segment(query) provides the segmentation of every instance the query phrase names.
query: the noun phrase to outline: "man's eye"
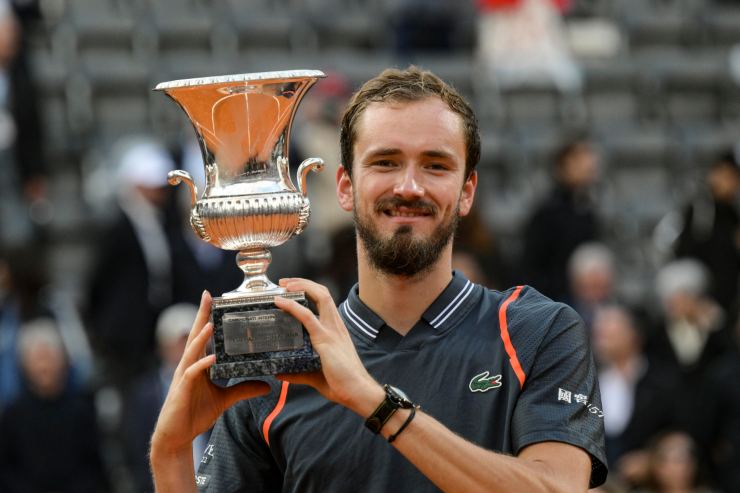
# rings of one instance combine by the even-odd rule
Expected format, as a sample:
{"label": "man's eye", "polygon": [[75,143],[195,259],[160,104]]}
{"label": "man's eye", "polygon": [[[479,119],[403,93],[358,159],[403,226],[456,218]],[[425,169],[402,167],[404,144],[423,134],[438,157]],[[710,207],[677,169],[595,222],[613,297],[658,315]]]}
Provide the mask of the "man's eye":
{"label": "man's eye", "polygon": [[395,166],[395,162],[388,160],[380,160],[373,162],[374,167],[375,166],[382,167],[391,167]]}
{"label": "man's eye", "polygon": [[444,164],[440,163],[428,163],[426,167],[429,169],[437,171],[447,170],[447,166]]}

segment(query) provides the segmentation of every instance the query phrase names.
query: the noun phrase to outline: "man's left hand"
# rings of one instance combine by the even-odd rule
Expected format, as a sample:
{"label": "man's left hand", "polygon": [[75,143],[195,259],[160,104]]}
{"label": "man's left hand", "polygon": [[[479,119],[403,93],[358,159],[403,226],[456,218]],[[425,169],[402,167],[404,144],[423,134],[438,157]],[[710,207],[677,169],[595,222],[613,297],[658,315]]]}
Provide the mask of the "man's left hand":
{"label": "man's left hand", "polygon": [[384,395],[382,388],[372,378],[363,365],[356,351],[350,335],[341,318],[334,302],[327,288],[309,280],[298,278],[280,279],[280,285],[290,291],[304,291],[309,299],[314,302],[318,310],[318,317],[310,310],[295,301],[277,296],[275,300],[276,305],[300,321],[307,330],[314,349],[321,357],[322,371],[298,374],[282,374],[278,376],[281,380],[293,383],[310,385],[316,389],[327,399],[342,405],[364,416],[369,415]]}

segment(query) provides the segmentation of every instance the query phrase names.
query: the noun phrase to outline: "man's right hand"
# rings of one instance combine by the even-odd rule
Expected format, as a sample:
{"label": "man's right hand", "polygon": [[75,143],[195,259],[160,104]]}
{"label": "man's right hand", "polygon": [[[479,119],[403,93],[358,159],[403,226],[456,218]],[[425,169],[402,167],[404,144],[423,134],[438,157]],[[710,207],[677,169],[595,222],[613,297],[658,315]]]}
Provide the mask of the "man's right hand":
{"label": "man's right hand", "polygon": [[[209,429],[223,412],[238,401],[267,393],[270,389],[265,382],[247,382],[226,388],[219,387],[211,382],[206,370],[215,363],[215,355],[205,355],[205,348],[213,330],[212,324],[208,322],[211,306],[211,296],[204,291],[198,313],[191,329],[182,358],[176,369],[152,437],[151,450],[151,461],[157,491],[185,491],[194,489],[194,474],[192,458],[192,442],[195,437]],[[178,478],[187,483],[174,484]]]}

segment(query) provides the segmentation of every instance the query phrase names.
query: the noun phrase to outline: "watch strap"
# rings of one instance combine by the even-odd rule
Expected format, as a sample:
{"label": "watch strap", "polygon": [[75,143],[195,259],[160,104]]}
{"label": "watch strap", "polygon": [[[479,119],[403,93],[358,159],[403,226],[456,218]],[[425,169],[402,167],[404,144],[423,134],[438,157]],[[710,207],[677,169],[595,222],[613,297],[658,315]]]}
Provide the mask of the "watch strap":
{"label": "watch strap", "polygon": [[397,437],[402,433],[414,418],[417,410],[420,406],[413,406],[408,417],[397,431],[389,436],[387,440],[390,443],[394,442]]}
{"label": "watch strap", "polygon": [[386,394],[385,398],[365,421],[366,427],[378,435],[385,424],[399,408],[410,408],[414,406],[411,402],[407,402],[396,395],[392,387],[386,384],[384,387]]}

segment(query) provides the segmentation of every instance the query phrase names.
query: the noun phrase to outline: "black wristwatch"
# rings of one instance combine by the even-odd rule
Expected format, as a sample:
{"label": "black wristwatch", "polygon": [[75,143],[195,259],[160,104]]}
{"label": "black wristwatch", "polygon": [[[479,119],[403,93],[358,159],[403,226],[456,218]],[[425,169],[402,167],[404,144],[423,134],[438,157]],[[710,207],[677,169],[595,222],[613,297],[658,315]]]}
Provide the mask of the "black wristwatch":
{"label": "black wristwatch", "polygon": [[383,387],[386,393],[386,397],[379,405],[371,415],[366,419],[365,424],[373,433],[378,434],[385,424],[398,409],[410,409],[416,407],[404,392],[399,389],[386,384]]}

